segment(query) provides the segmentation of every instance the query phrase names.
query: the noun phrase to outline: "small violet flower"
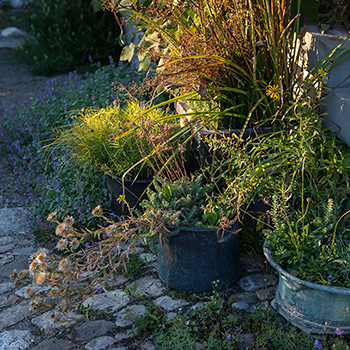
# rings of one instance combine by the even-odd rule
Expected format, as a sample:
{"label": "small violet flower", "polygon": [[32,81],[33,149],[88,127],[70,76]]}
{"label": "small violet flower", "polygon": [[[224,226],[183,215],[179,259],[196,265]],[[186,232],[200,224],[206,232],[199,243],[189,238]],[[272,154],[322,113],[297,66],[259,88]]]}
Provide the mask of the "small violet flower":
{"label": "small violet flower", "polygon": [[56,198],[55,201],[58,202],[59,202],[59,198]]}
{"label": "small violet flower", "polygon": [[60,193],[60,190],[58,188],[54,191],[57,193]]}
{"label": "small violet flower", "polygon": [[322,349],[323,349],[321,344],[320,344],[318,340],[316,340],[314,344],[314,345],[316,348],[321,350]]}
{"label": "small violet flower", "polygon": [[101,293],[102,289],[100,286],[97,290],[97,293]]}
{"label": "small violet flower", "polygon": [[231,340],[231,334],[228,334],[228,337],[227,335],[226,339]]}
{"label": "small violet flower", "polygon": [[333,280],[333,278],[330,274],[328,277],[328,282],[332,282]]}
{"label": "small violet flower", "polygon": [[337,335],[341,335],[342,334],[342,330],[339,328],[337,328],[335,332]]}

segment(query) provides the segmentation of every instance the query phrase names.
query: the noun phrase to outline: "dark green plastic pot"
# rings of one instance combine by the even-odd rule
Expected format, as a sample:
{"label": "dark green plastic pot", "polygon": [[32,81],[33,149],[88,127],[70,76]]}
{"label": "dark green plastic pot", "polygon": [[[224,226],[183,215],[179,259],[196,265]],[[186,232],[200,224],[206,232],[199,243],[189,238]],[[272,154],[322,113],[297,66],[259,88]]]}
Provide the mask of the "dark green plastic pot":
{"label": "dark green plastic pot", "polygon": [[309,333],[315,334],[326,333],[335,334],[335,329],[340,328],[344,334],[350,334],[350,289],[346,288],[325,286],[304,281],[292,275],[285,271],[273,260],[270,250],[265,247],[264,254],[269,262],[279,273],[279,281],[275,296],[272,305],[281,315],[297,327]]}
{"label": "dark green plastic pot", "polygon": [[108,175],[106,177],[107,186],[107,190],[111,196],[111,206],[113,211],[116,215],[121,216],[129,215],[130,213],[127,206],[123,202],[119,202],[118,198],[125,193],[125,198],[127,203],[129,204],[130,208],[140,209],[139,203],[146,197],[146,189],[151,183],[153,179],[138,179],[134,180],[124,179],[124,192],[123,189],[123,183],[122,179],[116,177],[112,177]]}
{"label": "dark green plastic pot", "polygon": [[[221,236],[221,232],[217,232],[216,228],[201,228],[179,227],[179,233],[173,236],[160,235],[160,240],[158,256],[158,273],[161,280],[166,284],[172,288],[184,291],[190,291],[197,293],[212,291],[214,286],[213,282],[219,281],[215,284],[215,288],[221,289],[234,283],[240,277],[240,257],[238,239],[236,234],[225,232],[222,243],[220,242]],[[234,227],[233,232],[238,229]]]}

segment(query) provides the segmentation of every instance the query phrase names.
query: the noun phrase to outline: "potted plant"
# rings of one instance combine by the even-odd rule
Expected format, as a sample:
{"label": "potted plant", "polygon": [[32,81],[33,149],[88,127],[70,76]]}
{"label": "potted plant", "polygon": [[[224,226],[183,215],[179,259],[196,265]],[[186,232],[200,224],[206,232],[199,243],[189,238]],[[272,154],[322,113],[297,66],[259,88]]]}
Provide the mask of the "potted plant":
{"label": "potted plant", "polygon": [[[181,138],[177,133],[179,127],[175,120],[171,122],[164,121],[165,113],[159,108],[148,109],[146,113],[146,107],[142,107],[138,101],[130,100],[125,108],[114,106],[98,109],[83,109],[74,119],[73,124],[59,130],[55,144],[68,149],[70,153],[80,161],[104,172],[107,178],[107,187],[112,197],[112,208],[117,215],[129,214],[125,201],[131,208],[136,206],[145,190],[151,184],[154,173],[160,173],[164,176],[172,178],[183,175],[184,167],[184,147],[181,147]],[[125,200],[118,200],[121,194]]]}
{"label": "potted plant", "polygon": [[333,333],[341,328],[341,333],[350,333],[350,314],[349,310],[350,300],[349,239],[348,234],[350,221],[349,212],[349,202],[346,198],[340,203],[330,198],[321,205],[312,203],[310,198],[306,198],[305,202],[300,205],[301,209],[297,210],[283,199],[275,196],[273,202],[271,213],[273,228],[269,230],[265,230],[266,240],[264,252],[269,262],[279,272],[279,281],[273,305],[279,313],[303,330],[312,333],[319,333],[323,331]]}
{"label": "potted plant", "polygon": [[149,223],[149,232],[144,236],[152,241],[156,238],[158,255],[158,273],[161,280],[172,288],[198,293],[213,290],[213,282],[218,282],[217,287],[229,286],[240,277],[240,259],[237,233],[239,229],[236,207],[230,202],[220,201],[214,191],[214,183],[204,184],[202,174],[189,178],[183,178],[171,183],[167,180],[155,181],[153,190],[149,188],[147,192],[148,197],[141,204],[145,212],[142,218]]}

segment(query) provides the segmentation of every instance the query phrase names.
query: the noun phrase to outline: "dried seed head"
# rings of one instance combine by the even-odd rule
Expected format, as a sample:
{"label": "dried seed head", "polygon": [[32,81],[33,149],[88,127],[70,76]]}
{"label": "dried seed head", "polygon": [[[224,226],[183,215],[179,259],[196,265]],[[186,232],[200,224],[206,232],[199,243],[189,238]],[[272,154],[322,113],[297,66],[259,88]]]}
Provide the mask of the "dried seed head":
{"label": "dried seed head", "polygon": [[59,263],[58,270],[60,271],[64,271],[67,267],[69,263],[67,259],[62,259]]}
{"label": "dried seed head", "polygon": [[98,216],[102,215],[102,207],[99,205],[92,210],[92,215],[94,216]]}
{"label": "dried seed head", "polygon": [[77,249],[79,247],[80,243],[80,242],[77,238],[73,238],[71,242],[70,243],[71,248],[73,249]]}
{"label": "dried seed head", "polygon": [[62,236],[64,234],[67,229],[67,225],[66,223],[62,223],[60,224],[56,227],[55,234],[58,236]]}
{"label": "dried seed head", "polygon": [[18,274],[18,276],[16,276],[20,279],[23,279],[27,274],[27,270],[21,270]]}
{"label": "dried seed head", "polygon": [[25,296],[28,297],[32,295],[34,291],[35,290],[31,287],[28,287],[25,292]]}
{"label": "dried seed head", "polygon": [[47,221],[55,221],[57,218],[57,212],[55,211],[51,213],[50,213],[47,218]]}
{"label": "dried seed head", "polygon": [[66,217],[64,221],[66,224],[71,226],[72,224],[73,226],[74,220],[75,219],[71,216],[67,216],[69,217]]}
{"label": "dried seed head", "polygon": [[68,243],[67,239],[63,238],[59,240],[56,246],[56,247],[58,250],[62,250],[66,247]]}
{"label": "dried seed head", "polygon": [[115,232],[116,230],[116,226],[114,223],[113,225],[109,225],[106,229],[105,227],[105,231],[107,235],[107,237],[111,237]]}
{"label": "dried seed head", "polygon": [[36,284],[41,285],[45,282],[46,278],[47,277],[45,272],[40,272],[42,273],[38,273],[40,274],[34,277],[37,277],[33,279],[33,282]]}

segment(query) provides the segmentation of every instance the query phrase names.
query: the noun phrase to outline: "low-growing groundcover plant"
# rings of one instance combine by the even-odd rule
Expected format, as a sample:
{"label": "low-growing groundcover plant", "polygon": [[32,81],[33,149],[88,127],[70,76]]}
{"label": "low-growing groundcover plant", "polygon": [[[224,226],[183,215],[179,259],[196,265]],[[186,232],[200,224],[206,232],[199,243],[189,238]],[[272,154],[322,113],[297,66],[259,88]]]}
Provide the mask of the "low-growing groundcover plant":
{"label": "low-growing groundcover plant", "polygon": [[[101,67],[97,66],[96,73],[87,73],[81,77],[73,71],[66,80],[58,78],[48,80],[45,90],[39,92],[27,101],[20,101],[5,112],[0,125],[0,131],[2,138],[6,143],[6,155],[18,177],[17,187],[21,189],[21,194],[15,193],[13,198],[6,199],[14,206],[31,207],[30,220],[28,224],[31,229],[39,233],[49,230],[46,220],[47,215],[54,210],[63,215],[69,213],[75,216],[76,221],[84,225],[92,218],[91,211],[96,205],[100,204],[107,208],[108,199],[102,174],[95,171],[89,167],[74,162],[66,151],[60,149],[50,150],[44,147],[51,143],[54,136],[53,129],[72,123],[72,118],[81,108],[102,108],[110,105],[122,103],[124,97],[128,96],[127,92],[120,84],[128,85],[129,81],[142,82],[145,75],[139,75],[131,71],[126,67],[116,67],[112,60],[110,65]],[[147,99],[149,95],[134,90],[136,97]]]}

